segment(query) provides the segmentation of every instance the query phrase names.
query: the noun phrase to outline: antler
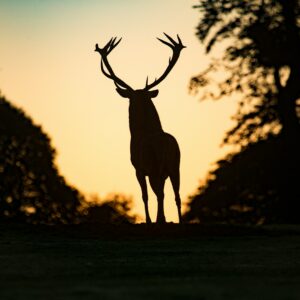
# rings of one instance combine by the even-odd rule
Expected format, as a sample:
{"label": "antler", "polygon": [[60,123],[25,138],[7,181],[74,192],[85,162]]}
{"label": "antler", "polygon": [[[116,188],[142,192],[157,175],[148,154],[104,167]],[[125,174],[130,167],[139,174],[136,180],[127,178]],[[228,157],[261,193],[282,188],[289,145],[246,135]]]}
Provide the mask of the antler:
{"label": "antler", "polygon": [[178,34],[177,35],[178,42],[177,42],[168,35],[165,32],[164,34],[167,38],[169,40],[168,42],[163,40],[159,38],[157,38],[158,40],[172,49],[173,53],[172,58],[169,58],[169,64],[162,76],[157,79],[155,79],[155,81],[149,85],[148,84],[148,76],[147,78],[146,85],[144,89],[146,90],[150,90],[164,80],[175,65],[180,55],[181,50],[187,47],[183,45],[181,40]]}
{"label": "antler", "polygon": [[[122,38],[121,38],[117,41],[116,42],[117,38],[115,37],[116,38],[111,38],[109,42],[102,48],[99,48],[98,44],[96,44],[95,49],[95,51],[99,53],[101,56],[101,69],[104,75],[110,79],[112,79],[117,87],[126,88],[124,89],[132,90],[132,88],[122,80],[116,76],[109,63],[107,57],[114,48],[121,42]],[[105,70],[104,66],[106,67],[107,71]]]}

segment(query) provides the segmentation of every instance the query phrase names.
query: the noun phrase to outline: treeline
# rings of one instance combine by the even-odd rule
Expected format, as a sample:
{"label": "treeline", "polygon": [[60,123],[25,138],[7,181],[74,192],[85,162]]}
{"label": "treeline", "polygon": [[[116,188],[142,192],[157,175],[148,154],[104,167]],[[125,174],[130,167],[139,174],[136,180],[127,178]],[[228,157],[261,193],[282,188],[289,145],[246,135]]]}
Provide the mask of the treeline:
{"label": "treeline", "polygon": [[293,209],[299,207],[299,203],[290,203],[288,198],[296,196],[291,194],[292,191],[286,190],[284,185],[285,179],[291,175],[285,173],[285,148],[283,140],[281,136],[276,136],[250,144],[238,153],[228,155],[223,159],[217,162],[214,170],[209,173],[205,181],[198,189],[197,193],[190,198],[189,209],[185,216],[187,221],[207,223],[255,224],[274,223],[289,223],[293,221]]}
{"label": "treeline", "polygon": [[276,222],[285,223],[300,223],[299,211],[300,207],[300,178],[299,174],[300,164],[300,6],[299,0],[225,1],[200,0],[195,6],[201,16],[197,29],[197,36],[204,45],[207,53],[211,53],[213,48],[223,45],[223,55],[213,60],[209,67],[191,79],[190,91],[200,95],[202,99],[239,98],[238,109],[233,118],[236,124],[225,136],[224,143],[234,145],[240,149],[238,153],[229,155],[217,163],[216,169],[209,174],[207,180],[191,198],[189,204],[189,211],[185,217],[189,220],[204,222],[227,222],[250,223]]}
{"label": "treeline", "polygon": [[3,96],[0,96],[0,216],[0,220],[11,220],[23,222],[51,224],[89,222],[126,223],[135,221],[135,216],[131,215],[130,211],[132,204],[131,199],[118,195],[112,195],[104,201],[95,200],[89,201],[74,187],[67,183],[63,176],[59,172],[55,163],[55,151],[51,144],[50,139],[43,131],[41,127],[34,124],[31,118],[20,109],[16,107]]}

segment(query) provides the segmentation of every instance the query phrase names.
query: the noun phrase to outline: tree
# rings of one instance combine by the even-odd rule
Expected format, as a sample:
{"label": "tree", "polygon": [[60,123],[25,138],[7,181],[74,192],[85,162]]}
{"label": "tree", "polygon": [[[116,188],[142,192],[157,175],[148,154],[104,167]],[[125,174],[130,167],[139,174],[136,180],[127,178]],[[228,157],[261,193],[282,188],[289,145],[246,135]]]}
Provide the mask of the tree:
{"label": "tree", "polygon": [[131,213],[133,203],[132,199],[119,194],[112,194],[107,196],[106,200],[102,201],[96,196],[94,196],[88,201],[83,205],[85,206],[82,213],[83,217],[81,221],[85,223],[102,224],[132,224],[136,222],[137,216]]}
{"label": "tree", "polygon": [[25,114],[21,109],[15,107],[9,102],[4,97],[0,96],[0,206],[0,219],[11,219],[24,220],[36,223],[59,223],[74,222],[78,216],[78,209],[81,205],[82,197],[76,189],[68,185],[63,177],[60,175],[54,162],[55,156],[55,151],[51,146],[49,137],[43,132],[41,128],[33,123],[32,119]]}
{"label": "tree", "polygon": [[210,223],[219,222],[256,224],[269,223],[280,223],[284,221],[282,214],[279,191],[278,188],[281,185],[284,175],[279,164],[273,162],[282,159],[282,140],[277,137],[270,137],[269,139],[250,144],[240,152],[228,155],[223,159],[216,163],[216,168],[209,173],[205,181],[200,187],[197,192],[192,198],[189,209],[185,216],[186,220],[191,221],[209,222]]}
{"label": "tree", "polygon": [[281,164],[280,170],[285,174],[280,185],[279,190],[283,213],[286,221],[299,222],[300,218],[295,211],[299,211],[299,191],[297,187],[299,183],[300,117],[299,105],[300,87],[300,0],[251,0],[247,1],[229,0],[200,0],[199,4],[194,7],[200,11],[201,17],[197,30],[197,35],[201,42],[206,45],[206,52],[210,54],[216,45],[222,46],[224,50],[222,56],[212,62],[207,69],[191,79],[190,90],[195,93],[201,92],[203,99],[211,98],[218,99],[230,96],[239,96],[239,103],[237,112],[234,117],[236,124],[225,136],[224,143],[240,145],[242,150],[254,143],[277,135],[281,139],[283,147],[281,161],[274,161],[273,164]]}

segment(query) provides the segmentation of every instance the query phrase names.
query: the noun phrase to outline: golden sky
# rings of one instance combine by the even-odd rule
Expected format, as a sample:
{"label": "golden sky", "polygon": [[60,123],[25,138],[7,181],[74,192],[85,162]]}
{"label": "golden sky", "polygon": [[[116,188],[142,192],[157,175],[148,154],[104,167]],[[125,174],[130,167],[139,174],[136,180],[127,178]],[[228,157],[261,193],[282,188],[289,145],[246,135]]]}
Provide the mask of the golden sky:
{"label": "golden sky", "polygon": [[[102,48],[112,36],[123,37],[122,43],[109,55],[110,62],[118,76],[134,88],[143,88],[148,75],[150,81],[162,74],[167,65],[171,50],[159,42],[155,37],[163,37],[163,31],[174,37],[178,33],[187,48],[183,50],[177,64],[165,80],[159,85],[160,95],[154,99],[164,130],[174,135],[179,143],[182,155],[181,172],[181,194],[184,202],[196,189],[200,180],[204,179],[213,162],[220,158],[228,149],[219,148],[224,132],[231,127],[230,116],[234,113],[235,105],[233,100],[199,102],[197,97],[188,94],[188,83],[190,78],[205,68],[209,62],[209,57],[204,55],[204,49],[194,34],[199,16],[198,12],[191,7],[198,1],[174,0],[155,0],[149,1],[127,0],[87,0],[83,1],[75,0],[0,0],[0,88],[3,94],[16,105],[22,108],[49,134],[58,153],[56,161],[60,171],[66,178],[68,182],[87,195],[96,193],[103,199],[107,193],[117,192],[134,197],[136,212],[144,216],[143,204],[140,195],[140,189],[135,177],[135,171],[130,162],[129,144],[130,140],[128,121],[128,101],[116,93],[114,84],[101,73],[99,66],[99,54],[94,52],[95,42]],[[177,222],[176,207],[169,180],[165,189],[165,209],[167,220]],[[156,218],[156,200],[154,194],[149,191],[149,202],[152,219]]]}

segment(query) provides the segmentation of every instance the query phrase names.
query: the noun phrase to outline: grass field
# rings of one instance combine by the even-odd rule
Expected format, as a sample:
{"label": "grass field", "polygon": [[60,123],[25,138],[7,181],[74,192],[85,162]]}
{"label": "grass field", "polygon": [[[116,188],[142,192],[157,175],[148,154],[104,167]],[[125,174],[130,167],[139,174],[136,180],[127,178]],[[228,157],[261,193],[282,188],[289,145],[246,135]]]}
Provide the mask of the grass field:
{"label": "grass field", "polygon": [[0,224],[0,299],[166,299],[273,299],[300,299],[300,228],[288,228],[279,226],[271,229],[235,228],[219,226],[204,227],[197,225],[178,225],[154,226],[136,225],[124,227],[116,226],[99,227],[93,226],[41,227],[17,224]]}

